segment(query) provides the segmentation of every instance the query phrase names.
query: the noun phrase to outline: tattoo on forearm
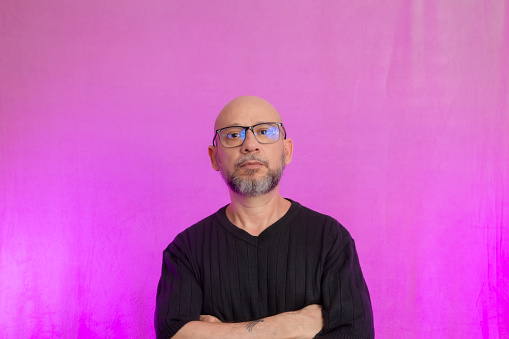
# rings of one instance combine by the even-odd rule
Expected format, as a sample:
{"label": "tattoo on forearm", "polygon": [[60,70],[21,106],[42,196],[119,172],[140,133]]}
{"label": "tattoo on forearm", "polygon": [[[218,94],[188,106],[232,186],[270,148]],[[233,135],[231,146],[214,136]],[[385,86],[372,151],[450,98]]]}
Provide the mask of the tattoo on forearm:
{"label": "tattoo on forearm", "polygon": [[261,322],[263,322],[263,320],[261,319],[253,321],[252,321],[246,324],[247,331],[251,333],[253,329],[253,327],[257,324]]}

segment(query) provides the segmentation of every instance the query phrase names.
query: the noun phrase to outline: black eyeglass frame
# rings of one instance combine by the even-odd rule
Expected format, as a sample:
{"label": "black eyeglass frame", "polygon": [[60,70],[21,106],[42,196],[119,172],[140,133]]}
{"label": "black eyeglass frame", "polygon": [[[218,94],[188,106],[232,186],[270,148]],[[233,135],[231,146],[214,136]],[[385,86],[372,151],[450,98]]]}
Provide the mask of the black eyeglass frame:
{"label": "black eyeglass frame", "polygon": [[[286,138],[286,131],[283,125],[283,123],[279,122],[264,122],[249,126],[241,126],[237,125],[229,126],[216,130],[215,133],[212,144],[214,145],[212,146],[218,146],[215,144],[215,140],[222,130],[229,128],[236,127],[243,128],[246,132],[247,134],[247,130],[251,130],[251,131],[255,137],[256,140],[261,144],[272,144],[270,143],[265,143],[258,141],[254,132],[253,128],[256,126],[266,124],[273,124],[277,125],[280,131],[282,130],[284,135],[283,140],[287,139]],[[228,148],[233,148],[242,146],[245,140],[245,138],[241,144],[237,146],[233,146],[229,147],[225,146],[220,142],[219,142],[223,147]]]}

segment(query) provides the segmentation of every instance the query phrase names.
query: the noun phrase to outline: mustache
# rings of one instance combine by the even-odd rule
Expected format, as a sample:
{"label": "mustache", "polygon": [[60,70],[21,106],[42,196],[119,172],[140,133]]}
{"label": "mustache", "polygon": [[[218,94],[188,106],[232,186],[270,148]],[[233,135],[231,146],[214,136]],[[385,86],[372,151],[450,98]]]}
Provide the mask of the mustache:
{"label": "mustache", "polygon": [[240,168],[242,165],[244,163],[248,161],[256,161],[261,163],[267,167],[268,167],[268,161],[261,157],[257,155],[252,154],[248,154],[246,155],[237,161],[236,161],[234,165],[236,169]]}

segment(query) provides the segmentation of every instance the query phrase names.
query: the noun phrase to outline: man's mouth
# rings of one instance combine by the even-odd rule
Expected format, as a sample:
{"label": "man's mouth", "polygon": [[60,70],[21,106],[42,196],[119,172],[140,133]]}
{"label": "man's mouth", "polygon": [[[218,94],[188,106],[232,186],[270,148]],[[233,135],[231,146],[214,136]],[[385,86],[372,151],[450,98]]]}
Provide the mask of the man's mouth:
{"label": "man's mouth", "polygon": [[257,167],[264,166],[264,164],[260,162],[256,161],[246,161],[241,164],[240,163],[240,167]]}

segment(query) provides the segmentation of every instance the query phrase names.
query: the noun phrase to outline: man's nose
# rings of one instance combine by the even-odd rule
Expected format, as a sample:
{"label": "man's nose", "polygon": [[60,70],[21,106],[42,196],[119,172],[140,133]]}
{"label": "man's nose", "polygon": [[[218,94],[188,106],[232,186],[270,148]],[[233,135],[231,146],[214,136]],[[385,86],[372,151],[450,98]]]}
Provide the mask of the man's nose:
{"label": "man's nose", "polygon": [[259,149],[259,143],[255,137],[254,132],[250,129],[249,128],[246,132],[244,141],[242,145],[242,148],[244,152],[249,152],[258,151]]}

